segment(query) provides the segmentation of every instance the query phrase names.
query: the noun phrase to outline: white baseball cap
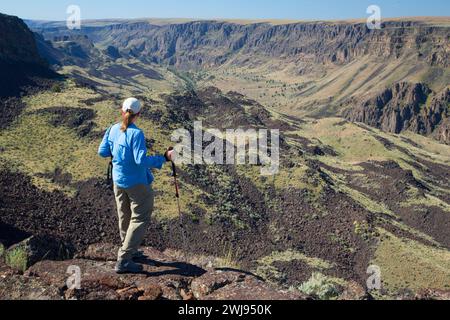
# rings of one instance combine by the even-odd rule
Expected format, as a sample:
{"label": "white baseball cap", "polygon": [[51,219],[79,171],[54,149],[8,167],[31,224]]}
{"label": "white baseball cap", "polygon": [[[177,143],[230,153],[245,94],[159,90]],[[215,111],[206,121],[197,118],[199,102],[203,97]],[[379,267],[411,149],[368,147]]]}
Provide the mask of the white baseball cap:
{"label": "white baseball cap", "polygon": [[137,114],[141,112],[142,106],[140,102],[140,101],[135,98],[127,98],[123,103],[122,107],[122,111],[125,113],[129,111],[132,111],[133,114]]}

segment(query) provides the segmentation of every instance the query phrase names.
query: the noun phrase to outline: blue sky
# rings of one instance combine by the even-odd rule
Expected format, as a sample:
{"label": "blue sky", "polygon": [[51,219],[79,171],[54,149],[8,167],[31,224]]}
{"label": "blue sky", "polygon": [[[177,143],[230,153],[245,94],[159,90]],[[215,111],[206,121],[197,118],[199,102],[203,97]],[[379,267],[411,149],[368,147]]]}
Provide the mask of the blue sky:
{"label": "blue sky", "polygon": [[367,17],[366,8],[370,5],[375,4],[381,8],[383,17],[417,16],[450,16],[450,0],[444,0],[73,0],[69,1],[63,0],[40,0],[36,1],[24,0],[0,0],[0,12],[15,15],[27,19],[66,20],[66,9],[68,5],[75,4],[80,6],[82,14],[82,19],[155,17],[162,18],[200,18],[204,19],[215,18],[258,19],[339,19],[360,18]]}

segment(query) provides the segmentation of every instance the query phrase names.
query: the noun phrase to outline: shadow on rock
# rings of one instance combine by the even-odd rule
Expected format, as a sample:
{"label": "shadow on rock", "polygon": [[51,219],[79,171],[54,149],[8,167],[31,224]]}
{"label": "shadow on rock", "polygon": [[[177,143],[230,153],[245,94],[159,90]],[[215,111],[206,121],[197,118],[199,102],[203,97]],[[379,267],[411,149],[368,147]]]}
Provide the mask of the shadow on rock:
{"label": "shadow on rock", "polygon": [[187,277],[197,277],[201,276],[206,273],[206,270],[194,265],[182,262],[162,262],[150,259],[146,257],[135,261],[146,266],[161,268],[166,269],[163,271],[159,271],[155,272],[147,271],[141,273],[149,277],[158,277],[168,275],[177,275]]}

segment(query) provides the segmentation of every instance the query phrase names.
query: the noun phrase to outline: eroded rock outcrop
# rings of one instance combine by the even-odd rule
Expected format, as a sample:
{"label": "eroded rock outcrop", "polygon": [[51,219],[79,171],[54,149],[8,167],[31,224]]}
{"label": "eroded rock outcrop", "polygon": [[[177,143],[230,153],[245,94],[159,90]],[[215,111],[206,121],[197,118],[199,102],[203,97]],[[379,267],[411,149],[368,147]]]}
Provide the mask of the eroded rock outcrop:
{"label": "eroded rock outcrop", "polygon": [[295,300],[306,299],[307,297],[298,293],[283,291],[275,291],[260,279],[250,274],[234,270],[228,270],[217,270],[211,271],[193,280],[191,284],[191,288],[195,298],[202,300]]}
{"label": "eroded rock outcrop", "polygon": [[397,83],[372,97],[356,103],[358,105],[349,109],[343,114],[347,119],[354,122],[360,122],[380,129],[384,131],[398,134],[406,130],[425,135],[432,135],[441,142],[449,144],[450,140],[448,119],[449,115],[450,91],[448,87],[441,92],[435,93],[425,85],[421,83],[412,84],[412,83],[401,82]]}

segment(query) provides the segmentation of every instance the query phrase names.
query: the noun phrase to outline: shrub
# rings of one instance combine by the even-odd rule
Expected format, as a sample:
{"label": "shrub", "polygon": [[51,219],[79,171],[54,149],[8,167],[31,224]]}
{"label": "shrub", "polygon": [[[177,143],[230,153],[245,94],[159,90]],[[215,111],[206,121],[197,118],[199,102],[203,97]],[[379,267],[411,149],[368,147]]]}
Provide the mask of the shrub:
{"label": "shrub", "polygon": [[300,291],[308,295],[314,296],[322,300],[327,300],[335,298],[340,294],[340,285],[337,280],[326,276],[320,273],[313,273],[310,279],[306,282],[302,284],[299,288]]}
{"label": "shrub", "polygon": [[52,84],[51,90],[50,88],[51,92],[58,93],[62,92],[62,88],[61,84],[57,83],[53,85]]}
{"label": "shrub", "polygon": [[0,258],[3,257],[4,252],[5,250],[5,246],[4,248],[3,244],[0,243]]}
{"label": "shrub", "polygon": [[18,247],[6,253],[5,260],[7,265],[16,270],[24,272],[26,271],[28,263],[28,257],[26,252],[24,248]]}

